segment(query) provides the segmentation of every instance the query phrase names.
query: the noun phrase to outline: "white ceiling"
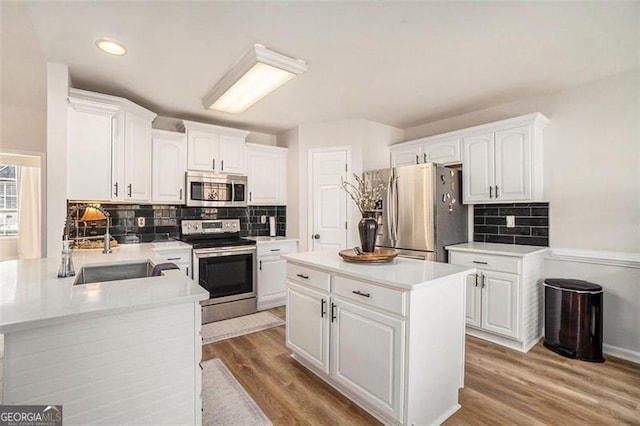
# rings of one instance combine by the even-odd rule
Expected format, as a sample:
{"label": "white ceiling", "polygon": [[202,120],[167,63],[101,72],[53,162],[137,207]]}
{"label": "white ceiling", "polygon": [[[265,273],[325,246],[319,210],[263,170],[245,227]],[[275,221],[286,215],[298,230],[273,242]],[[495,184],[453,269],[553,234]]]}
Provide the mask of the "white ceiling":
{"label": "white ceiling", "polygon": [[[236,126],[274,134],[303,123],[353,118],[361,118],[403,128],[515,100],[529,95],[566,88],[640,67],[640,2],[553,3],[531,2],[274,2],[26,2],[26,10],[45,60],[67,64],[75,87],[126,97],[162,115]],[[254,43],[261,43],[274,50],[308,61],[309,71],[272,93],[246,112],[236,115],[204,110],[200,99]],[[125,57],[111,57],[95,49],[94,40],[105,37],[122,42],[129,51]]]}

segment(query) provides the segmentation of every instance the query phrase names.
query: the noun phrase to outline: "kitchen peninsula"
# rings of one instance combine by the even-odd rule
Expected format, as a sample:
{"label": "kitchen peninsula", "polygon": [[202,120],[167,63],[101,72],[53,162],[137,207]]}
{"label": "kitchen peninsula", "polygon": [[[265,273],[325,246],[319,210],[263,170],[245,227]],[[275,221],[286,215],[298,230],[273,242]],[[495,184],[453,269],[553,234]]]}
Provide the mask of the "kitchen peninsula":
{"label": "kitchen peninsula", "polygon": [[464,385],[464,293],[466,276],[475,273],[475,268],[402,258],[381,264],[362,264],[346,263],[334,252],[308,252],[284,255],[287,260],[287,299],[286,344],[292,351],[295,359],[385,424],[439,424],[459,409],[458,390]]}
{"label": "kitchen peninsula", "polygon": [[5,333],[3,404],[63,404],[65,423],[75,424],[104,423],[199,424],[201,417],[201,376],[199,364],[201,357],[200,329],[201,325],[200,300],[208,299],[208,293],[179,270],[167,270],[160,276],[74,285],[83,266],[114,265],[122,269],[128,265],[149,261],[153,266],[166,261],[161,251],[189,247],[179,242],[121,245],[108,255],[98,250],[75,251],[73,259],[77,276],[57,279],[60,258],[0,262],[0,333]]}

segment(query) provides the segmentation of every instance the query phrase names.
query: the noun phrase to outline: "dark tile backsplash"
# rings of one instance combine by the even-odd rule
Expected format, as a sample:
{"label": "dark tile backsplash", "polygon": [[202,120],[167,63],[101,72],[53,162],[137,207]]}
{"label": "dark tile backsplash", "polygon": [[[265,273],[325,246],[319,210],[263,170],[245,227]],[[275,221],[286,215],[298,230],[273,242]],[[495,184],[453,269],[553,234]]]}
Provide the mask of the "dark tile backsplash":
{"label": "dark tile backsplash", "polygon": [[[147,242],[180,238],[180,219],[195,219],[208,218],[231,219],[236,218],[240,219],[241,236],[269,236],[268,216],[276,216],[276,236],[285,236],[286,230],[286,206],[251,206],[244,208],[205,208],[168,205],[101,204],[111,214],[111,226],[110,233],[119,243],[123,243],[127,234],[135,234],[141,242]],[[87,230],[80,230],[87,235],[104,235],[104,222],[97,222],[98,226],[88,222]],[[142,216],[145,220],[145,227],[138,227],[138,221]],[[262,215],[267,216],[267,223],[261,224]],[[69,202],[68,209],[73,205]]]}
{"label": "dark tile backsplash", "polygon": [[[549,203],[514,203],[512,204],[479,204],[474,206],[474,232],[473,239],[477,242],[504,243],[509,244],[545,246],[549,246]],[[515,228],[506,228],[506,217],[510,215],[515,216]]]}

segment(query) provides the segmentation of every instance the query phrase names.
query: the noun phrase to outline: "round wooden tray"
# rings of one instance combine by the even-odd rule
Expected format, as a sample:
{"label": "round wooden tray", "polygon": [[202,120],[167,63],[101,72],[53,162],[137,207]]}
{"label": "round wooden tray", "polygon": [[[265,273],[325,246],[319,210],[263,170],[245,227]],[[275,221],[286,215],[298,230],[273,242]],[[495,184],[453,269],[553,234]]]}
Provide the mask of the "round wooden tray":
{"label": "round wooden tray", "polygon": [[359,255],[352,249],[343,250],[338,253],[343,259],[344,261],[354,263],[381,263],[388,262],[392,260],[397,256],[397,251],[390,249],[382,249],[376,248],[374,252],[364,252]]}

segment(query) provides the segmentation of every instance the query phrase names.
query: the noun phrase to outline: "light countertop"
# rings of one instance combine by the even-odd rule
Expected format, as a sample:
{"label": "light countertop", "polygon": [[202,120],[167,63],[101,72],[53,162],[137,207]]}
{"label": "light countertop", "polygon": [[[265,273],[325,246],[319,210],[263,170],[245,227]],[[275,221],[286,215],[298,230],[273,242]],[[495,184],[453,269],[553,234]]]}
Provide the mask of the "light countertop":
{"label": "light countertop", "polygon": [[468,242],[470,243],[465,243],[448,246],[444,248],[450,251],[456,251],[474,253],[489,254],[518,257],[523,257],[528,255],[537,254],[547,251],[548,247],[522,245],[476,242]]}
{"label": "light countertop", "polygon": [[319,252],[307,252],[282,255],[287,261],[305,266],[313,267],[345,276],[381,284],[387,287],[403,290],[415,290],[421,287],[436,283],[441,280],[450,278],[454,275],[466,275],[474,273],[476,268],[472,268],[444,263],[418,260],[398,257],[387,263],[347,263],[335,252]]}
{"label": "light countertop", "polygon": [[260,244],[264,244],[269,243],[287,241],[298,241],[298,239],[296,238],[292,238],[279,236],[275,237],[263,236],[254,236],[252,237],[247,237],[247,238],[255,241]]}
{"label": "light countertop", "polygon": [[[42,324],[50,325],[55,322],[64,322],[86,318],[182,303],[192,303],[209,298],[208,292],[199,286],[181,270],[165,270],[163,276],[78,285],[72,285],[76,277],[58,278],[57,273],[60,263],[59,257],[37,259],[0,262],[0,333],[36,327]],[[149,260],[154,264],[166,262],[158,253],[164,249],[189,248],[188,244],[175,241],[168,242],[121,245],[113,248],[113,253],[103,254],[100,249],[90,250],[76,250],[73,254],[74,267],[77,274],[82,266],[130,263]]]}

